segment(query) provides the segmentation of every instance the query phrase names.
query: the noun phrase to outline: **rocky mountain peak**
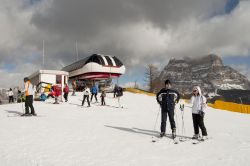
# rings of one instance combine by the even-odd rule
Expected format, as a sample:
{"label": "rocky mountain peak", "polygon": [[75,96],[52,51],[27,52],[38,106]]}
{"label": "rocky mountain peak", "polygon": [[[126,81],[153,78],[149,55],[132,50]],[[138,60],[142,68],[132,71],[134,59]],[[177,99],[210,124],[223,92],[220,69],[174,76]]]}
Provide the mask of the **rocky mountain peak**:
{"label": "rocky mountain peak", "polygon": [[160,74],[158,80],[163,82],[166,79],[170,79],[174,84],[176,89],[184,93],[189,93],[194,85],[198,85],[202,87],[204,91],[209,92],[214,92],[219,89],[250,89],[250,82],[246,77],[230,67],[223,65],[223,61],[219,56],[214,54],[211,54],[206,56],[198,58],[194,58],[186,57],[178,59],[172,58],[167,65]]}

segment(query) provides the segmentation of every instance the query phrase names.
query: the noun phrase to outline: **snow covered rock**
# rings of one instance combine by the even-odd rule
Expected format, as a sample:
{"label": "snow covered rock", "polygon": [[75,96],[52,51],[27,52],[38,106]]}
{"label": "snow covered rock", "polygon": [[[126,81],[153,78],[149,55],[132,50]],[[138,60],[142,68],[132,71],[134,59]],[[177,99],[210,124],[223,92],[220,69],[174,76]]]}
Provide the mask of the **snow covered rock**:
{"label": "snow covered rock", "polygon": [[232,68],[228,66],[224,66],[222,60],[219,56],[212,54],[198,59],[185,58],[179,59],[171,59],[168,64],[159,75],[159,79],[162,83],[164,79],[169,79],[173,81],[176,89],[185,94],[189,94],[192,89],[192,87],[196,85],[200,85],[207,92],[214,92],[218,89],[228,90],[229,89],[240,89],[245,90],[250,89],[250,83],[248,79],[237,71]]}

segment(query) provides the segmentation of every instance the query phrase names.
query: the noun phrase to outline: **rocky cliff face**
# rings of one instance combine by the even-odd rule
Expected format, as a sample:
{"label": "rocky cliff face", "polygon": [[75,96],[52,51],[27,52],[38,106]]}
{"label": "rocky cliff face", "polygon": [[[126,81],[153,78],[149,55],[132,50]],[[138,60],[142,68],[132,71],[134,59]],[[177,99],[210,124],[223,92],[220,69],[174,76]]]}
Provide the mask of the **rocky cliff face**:
{"label": "rocky cliff face", "polygon": [[171,59],[168,64],[163,70],[160,74],[158,79],[162,82],[166,79],[170,79],[173,83],[175,88],[182,93],[190,93],[193,86],[198,85],[202,87],[205,92],[214,92],[219,89],[225,90],[230,89],[250,89],[250,83],[248,79],[243,75],[238,72],[232,68],[228,66],[224,66],[222,60],[219,56],[211,54],[202,58],[196,59],[187,58],[179,59]]}

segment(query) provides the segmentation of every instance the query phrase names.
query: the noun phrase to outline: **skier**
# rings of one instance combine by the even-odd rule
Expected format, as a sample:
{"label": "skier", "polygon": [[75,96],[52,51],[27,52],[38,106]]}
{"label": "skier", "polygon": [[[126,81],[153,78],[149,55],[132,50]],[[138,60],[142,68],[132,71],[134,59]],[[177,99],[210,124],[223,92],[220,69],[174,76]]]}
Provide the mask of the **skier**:
{"label": "skier", "polygon": [[63,88],[65,102],[69,101],[68,100],[68,98],[69,88],[67,84],[65,84],[64,90]]}
{"label": "skier", "polygon": [[[33,87],[31,83],[29,78],[27,77],[25,77],[24,80],[25,86],[24,84],[25,92],[25,97],[26,95],[25,104],[25,114],[23,114],[23,116],[27,116],[30,115],[36,116],[37,114],[35,112],[33,105],[33,98],[34,92],[32,87]],[[29,107],[31,110],[31,114],[29,112]]]}
{"label": "skier", "polygon": [[180,98],[180,97],[179,93],[175,90],[171,89],[171,84],[170,80],[166,80],[165,83],[165,88],[161,89],[160,92],[157,93],[156,98],[157,102],[160,104],[161,108],[161,130],[160,137],[163,137],[165,134],[166,128],[167,114],[169,117],[169,119],[172,131],[172,138],[174,139],[176,136],[176,127],[174,117],[175,103],[178,103]]}
{"label": "skier", "polygon": [[75,96],[75,92],[77,87],[76,82],[76,80],[74,80],[72,81],[72,85],[73,91],[72,96]]}
{"label": "skier", "polygon": [[56,83],[53,87],[53,90],[55,98],[55,102],[52,104],[59,104],[58,99],[58,98],[61,94],[61,89]]}
{"label": "skier", "polygon": [[118,85],[117,87],[116,83],[113,91],[114,99],[116,96],[116,92],[117,94]]}
{"label": "skier", "polygon": [[10,88],[8,92],[9,99],[9,103],[12,103],[10,102],[14,103],[14,94],[12,90],[12,88]]}
{"label": "skier", "polygon": [[118,101],[119,107],[122,107],[124,106],[121,106],[120,101],[120,99],[123,95],[123,88],[121,87],[117,87],[116,94],[117,99],[118,97]]}
{"label": "skier", "polygon": [[90,103],[89,98],[90,91],[88,87],[89,86],[85,86],[83,93],[83,97],[82,106],[84,106],[85,99],[87,99],[88,105],[88,107],[90,107]]}
{"label": "skier", "polygon": [[101,97],[101,105],[106,105],[105,101],[106,93],[103,89],[100,97]]}
{"label": "skier", "polygon": [[41,102],[42,101],[44,101],[48,98],[47,97],[43,91],[39,98]]}
{"label": "skier", "polygon": [[193,89],[192,98],[191,96],[191,101],[190,101],[192,105],[192,115],[194,131],[194,137],[193,135],[192,139],[198,139],[199,137],[199,128],[200,128],[202,132],[202,136],[201,140],[204,141],[206,138],[207,140],[207,132],[204,123],[204,118],[205,112],[204,112],[206,108],[206,97],[202,95],[202,94],[201,90],[199,86],[195,86]]}
{"label": "skier", "polygon": [[94,84],[91,88],[91,101],[90,99],[91,103],[94,95],[95,97],[96,102],[98,102],[97,98],[98,90],[97,86],[95,85]]}

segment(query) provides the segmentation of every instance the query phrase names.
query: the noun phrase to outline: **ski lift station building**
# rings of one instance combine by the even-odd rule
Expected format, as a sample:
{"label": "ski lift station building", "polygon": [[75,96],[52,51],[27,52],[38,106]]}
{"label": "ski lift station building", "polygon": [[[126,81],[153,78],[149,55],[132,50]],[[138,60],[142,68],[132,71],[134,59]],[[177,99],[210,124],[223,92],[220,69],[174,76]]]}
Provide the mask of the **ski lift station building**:
{"label": "ski lift station building", "polygon": [[37,92],[41,92],[43,88],[47,87],[48,85],[52,86],[51,85],[57,84],[61,85],[61,88],[63,88],[67,82],[68,85],[68,81],[69,73],[65,71],[55,70],[39,70],[29,76],[28,78],[30,79],[32,84],[37,87]]}
{"label": "ski lift station building", "polygon": [[64,71],[69,72],[69,79],[88,80],[103,80],[107,79],[118,78],[125,73],[125,67],[121,61],[117,58],[114,56],[105,55],[99,54],[94,54],[90,56],[73,63],[67,66],[62,69]]}

